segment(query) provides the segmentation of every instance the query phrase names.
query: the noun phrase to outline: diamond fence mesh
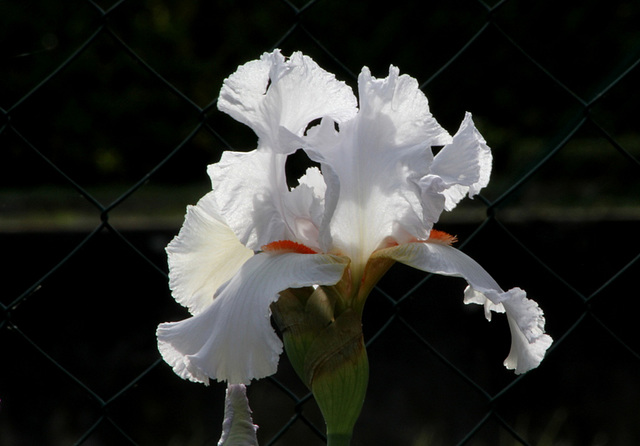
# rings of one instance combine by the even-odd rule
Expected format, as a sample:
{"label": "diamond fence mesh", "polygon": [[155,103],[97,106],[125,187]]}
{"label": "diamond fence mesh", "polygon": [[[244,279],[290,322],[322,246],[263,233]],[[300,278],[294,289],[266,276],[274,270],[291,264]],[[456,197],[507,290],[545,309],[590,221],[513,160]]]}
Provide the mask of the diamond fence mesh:
{"label": "diamond fence mesh", "polygon": [[[285,54],[300,49],[353,86],[363,64],[383,78],[390,63],[421,81],[436,118],[452,133],[468,109],[494,152],[493,178],[483,195],[442,217],[439,228],[458,235],[461,249],[473,256],[505,287],[520,286],[545,309],[548,331],[556,341],[539,369],[518,377],[500,366],[509,349],[507,321],[497,317],[488,325],[479,309],[462,306],[463,282],[395,266],[371,295],[363,318],[371,367],[369,391],[353,444],[580,445],[640,445],[640,343],[637,336],[635,275],[640,273],[640,144],[636,105],[640,100],[640,4],[632,1],[595,2],[507,1],[397,2],[378,7],[362,2],[272,0],[260,2],[132,1],[0,3],[2,55],[0,102],[0,228],[4,261],[0,301],[0,445],[217,444],[221,425],[225,385],[202,386],[180,380],[158,356],[154,333],[158,323],[187,316],[169,295],[164,247],[180,227],[185,207],[207,192],[206,165],[217,161],[225,148],[252,150],[256,141],[251,132],[214,108],[221,81],[239,65],[279,46]],[[253,383],[248,390],[261,442],[266,445],[325,444],[319,411],[283,356],[276,376]]]}

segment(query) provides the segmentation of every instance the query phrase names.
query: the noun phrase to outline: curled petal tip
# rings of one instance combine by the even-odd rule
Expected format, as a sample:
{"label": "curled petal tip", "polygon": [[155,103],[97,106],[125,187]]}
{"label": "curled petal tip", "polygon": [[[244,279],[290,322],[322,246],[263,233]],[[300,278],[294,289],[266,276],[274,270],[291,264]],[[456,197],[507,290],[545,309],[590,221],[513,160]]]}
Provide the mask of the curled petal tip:
{"label": "curled petal tip", "polygon": [[543,312],[536,302],[526,297],[526,292],[518,288],[513,288],[501,296],[503,305],[506,311],[512,338],[511,350],[504,363],[505,367],[514,370],[516,374],[524,373],[538,366],[543,359],[547,350],[553,342],[552,338],[544,332],[545,328],[545,320]]}

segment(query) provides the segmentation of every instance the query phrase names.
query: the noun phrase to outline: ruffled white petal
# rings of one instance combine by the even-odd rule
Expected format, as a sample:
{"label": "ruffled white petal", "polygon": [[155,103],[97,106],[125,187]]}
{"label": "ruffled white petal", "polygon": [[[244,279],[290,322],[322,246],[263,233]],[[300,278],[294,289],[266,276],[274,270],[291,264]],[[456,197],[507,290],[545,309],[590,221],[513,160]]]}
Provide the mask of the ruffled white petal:
{"label": "ruffled white petal", "polygon": [[483,294],[477,291],[470,286],[468,286],[464,292],[464,303],[468,304],[472,303],[480,305],[484,307],[485,316],[488,321],[492,321],[492,312],[501,313],[505,312],[504,306],[500,303],[495,303],[490,300]]}
{"label": "ruffled white petal", "polygon": [[438,274],[463,278],[471,285],[465,292],[465,303],[485,304],[485,313],[490,320],[489,311],[506,312],[512,336],[511,350],[504,364],[509,369],[515,369],[515,373],[523,373],[538,366],[552,342],[551,337],[544,333],[545,320],[542,311],[535,301],[526,298],[526,293],[517,287],[504,292],[495,281],[479,264],[462,252],[450,246],[425,242],[416,242],[376,251],[375,256],[388,257],[418,269]]}
{"label": "ruffled white petal", "polygon": [[443,147],[435,157],[431,166],[430,174],[420,180],[424,191],[440,193],[445,198],[444,207],[447,211],[451,211],[466,194],[471,198],[489,183],[492,163],[491,152],[484,139],[475,127],[470,113],[467,112],[458,132],[454,136],[452,142]]}
{"label": "ruffled white petal", "polygon": [[176,373],[183,378],[207,384],[210,378],[231,383],[248,383],[253,379],[261,378],[275,373],[282,348],[282,343],[271,326],[269,305],[278,298],[278,293],[286,289],[314,285],[329,285],[338,283],[349,260],[331,255],[286,253],[259,253],[248,260],[231,280],[219,288],[212,304],[197,316],[178,322],[160,324],[157,331],[159,349],[165,361],[171,365]]}
{"label": "ruffled white petal", "polygon": [[299,185],[305,185],[312,189],[314,194],[319,200],[323,200],[326,192],[326,184],[324,180],[323,176],[321,172],[318,168],[312,167],[313,168],[308,168],[304,175],[300,177],[298,181]]}
{"label": "ruffled white petal", "polygon": [[283,203],[289,191],[286,184],[285,169],[286,155],[275,153],[265,150],[255,150],[247,153],[226,151],[219,162],[208,167],[208,173],[212,182],[213,193],[221,214],[243,244],[256,251],[263,245],[275,240],[286,238],[288,234],[284,216],[286,210]]}
{"label": "ruffled white petal", "polygon": [[520,374],[537,367],[544,357],[546,351],[552,343],[552,338],[544,333],[545,318],[537,303],[527,298],[525,291],[519,288],[514,288],[496,297],[497,304],[488,299],[481,293],[469,286],[465,291],[465,303],[474,303],[484,305],[487,319],[491,320],[490,311],[506,312],[512,337],[511,350],[504,362],[506,369],[515,369],[515,374]]}
{"label": "ruffled white petal", "polygon": [[221,214],[241,242],[251,249],[257,251],[262,246],[276,240],[292,240],[306,245],[320,251],[318,240],[319,228],[323,214],[324,188],[322,176],[317,169],[310,169],[308,173],[300,179],[300,185],[292,190],[287,187],[284,168],[287,155],[261,150],[256,150],[246,153],[225,151],[219,163],[209,165],[208,172],[212,180],[213,194]]}
{"label": "ruffled white petal", "polygon": [[229,114],[237,120],[251,127],[262,141],[273,150],[280,153],[291,153],[297,149],[296,143],[311,121],[327,116],[338,122],[346,121],[355,115],[357,102],[350,88],[343,82],[337,81],[334,75],[320,68],[312,59],[297,52],[287,59],[276,49],[273,53],[264,53],[260,60],[250,62],[239,67],[237,71],[224,81],[218,102],[219,109]]}
{"label": "ruffled white petal", "polygon": [[272,63],[284,64],[284,57],[279,52],[275,52],[270,55],[264,55],[259,59],[248,62],[238,68],[232,75],[225,79],[218,98],[218,108],[229,115],[252,128],[259,136],[267,131],[269,127],[269,117],[263,116],[262,105],[266,97]]}
{"label": "ruffled white petal", "polygon": [[512,343],[510,352],[504,363],[506,369],[514,369],[516,374],[521,374],[538,366],[544,357],[547,350],[553,342],[551,337],[544,333],[545,318],[537,303],[527,298],[525,292],[518,288],[510,290],[502,296],[502,303],[506,311],[512,338]]}
{"label": "ruffled white petal", "polygon": [[242,245],[233,232],[221,218],[211,192],[202,198],[196,205],[188,207],[184,223],[179,233],[167,247],[169,271],[169,284],[176,301],[187,307],[192,314],[198,314],[212,304],[215,291],[224,283],[229,280],[248,259],[253,256],[253,252]]}
{"label": "ruffled white petal", "polygon": [[287,211],[284,216],[287,220],[287,227],[290,231],[290,235],[287,239],[303,244],[317,251],[322,251],[319,242],[319,230],[324,211],[324,195],[326,188],[322,175],[317,168],[309,168],[304,176],[299,179],[299,185],[291,190],[287,197],[285,204]]}
{"label": "ruffled white petal", "polygon": [[[300,211],[299,200],[304,193],[289,194],[284,170],[287,155],[301,147],[303,136],[310,123],[319,118],[328,117],[337,122],[347,121],[357,114],[357,101],[350,88],[345,84],[336,80],[334,75],[323,70],[309,57],[295,52],[288,60],[277,50],[242,66],[223,83],[218,103],[219,109],[251,127],[259,137],[258,148],[250,153],[225,152],[219,163],[209,166],[213,189],[221,214],[243,244],[254,250],[274,240],[285,238],[291,238],[317,247],[316,220],[310,224],[309,215],[295,215],[295,211]],[[303,214],[316,213],[317,203],[313,202],[314,209],[306,209]]]}
{"label": "ruffled white petal", "polygon": [[[368,68],[364,67],[358,79],[360,106],[359,119],[364,121],[366,126],[378,137],[383,139],[380,144],[389,148],[411,146],[437,146],[451,143],[451,136],[440,125],[431,114],[427,98],[420,89],[416,79],[407,75],[400,75],[397,67],[391,66],[387,77],[383,79],[375,79]],[[381,120],[381,116],[385,117],[387,121],[382,128],[377,127]]]}
{"label": "ruffled white petal", "polygon": [[426,97],[419,89],[416,79],[400,74],[397,68],[391,67],[387,79],[375,79],[365,67],[359,78],[360,111],[354,119],[341,124],[337,131],[330,120],[326,119],[308,134],[306,150],[310,157],[321,164],[327,188],[325,203],[325,217],[321,231],[321,246],[327,250],[332,247],[350,256],[356,265],[364,265],[369,256],[385,238],[400,230],[410,233],[416,237],[426,237],[429,229],[423,220],[418,179],[427,174],[432,160],[431,146],[449,143],[450,137],[431,115]]}

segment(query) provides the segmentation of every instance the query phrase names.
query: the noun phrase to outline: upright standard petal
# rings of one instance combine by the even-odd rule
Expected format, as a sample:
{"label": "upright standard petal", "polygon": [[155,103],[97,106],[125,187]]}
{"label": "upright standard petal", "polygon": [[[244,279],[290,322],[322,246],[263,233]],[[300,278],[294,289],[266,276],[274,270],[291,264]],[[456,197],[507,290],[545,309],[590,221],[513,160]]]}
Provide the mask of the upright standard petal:
{"label": "upright standard petal", "polygon": [[430,191],[442,194],[445,199],[444,208],[448,211],[452,210],[466,194],[471,198],[489,183],[492,161],[491,151],[483,137],[475,127],[470,113],[466,113],[465,117],[458,131],[450,144],[445,145],[435,157],[431,166],[429,175],[421,180],[424,185],[436,181]]}
{"label": "upright standard petal", "polygon": [[357,101],[350,88],[345,84],[336,80],[334,75],[323,70],[311,59],[296,52],[288,60],[277,50],[242,66],[224,82],[218,102],[219,109],[251,127],[259,137],[258,148],[250,153],[225,152],[219,163],[209,166],[209,171],[215,195],[222,215],[243,243],[253,249],[281,238],[293,238],[304,243],[312,243],[304,236],[306,225],[300,228],[298,216],[291,213],[296,204],[286,202],[295,198],[289,197],[285,171],[286,156],[302,146],[301,138],[312,121],[327,116],[336,122],[341,122],[351,119],[357,112]]}
{"label": "upright standard petal", "polygon": [[185,379],[208,384],[210,378],[235,384],[240,383],[247,384],[252,380],[274,374],[283,345],[270,324],[270,304],[278,299],[278,293],[286,289],[315,285],[332,285],[338,282],[342,276],[348,260],[337,256],[276,251],[259,253],[246,261],[234,277],[217,291],[213,304],[194,317],[178,322],[160,324],[157,331],[159,349],[165,361],[171,365],[176,373]]}
{"label": "upright standard petal", "polygon": [[243,244],[256,251],[265,243],[288,237],[284,215],[286,211],[284,204],[288,190],[286,183],[285,170],[286,155],[263,150],[254,150],[248,153],[225,151],[220,161],[208,167],[208,173],[211,179],[214,196],[221,214]]}
{"label": "upright standard petal", "polygon": [[252,128],[261,139],[274,150],[280,153],[290,153],[299,147],[296,143],[298,137],[302,136],[311,121],[327,116],[338,122],[346,121],[355,115],[357,102],[350,88],[343,82],[337,81],[334,75],[320,68],[312,59],[297,52],[287,59],[276,49],[273,53],[264,53],[260,60],[250,62],[239,67],[237,71],[225,80],[218,101],[218,108]]}
{"label": "upright standard petal", "polygon": [[324,119],[320,126],[309,132],[307,152],[311,158],[320,163],[327,186],[325,205],[325,215],[321,237],[325,250],[331,246],[351,257],[355,265],[363,267],[369,256],[385,238],[402,229],[416,237],[426,237],[428,230],[423,220],[418,179],[427,174],[432,159],[431,146],[444,144],[450,141],[450,136],[436,121],[429,111],[427,99],[419,89],[416,79],[400,74],[397,68],[391,67],[387,79],[375,79],[365,67],[359,77],[360,111],[356,117],[334,129],[331,120]]}
{"label": "upright standard petal", "polygon": [[319,252],[323,251],[319,243],[319,230],[324,212],[324,198],[326,190],[326,184],[318,168],[309,168],[305,174],[299,180],[299,185],[292,189],[288,195],[285,204],[287,209],[286,216],[287,226],[291,235],[285,238],[305,245]]}
{"label": "upright standard petal", "polygon": [[387,257],[421,270],[442,275],[461,277],[467,281],[470,287],[465,291],[465,303],[485,304],[485,310],[506,311],[512,336],[511,350],[504,365],[509,369],[515,369],[515,373],[523,373],[538,366],[552,342],[551,337],[544,333],[545,320],[542,311],[534,301],[527,298],[523,290],[516,288],[504,292],[490,275],[472,259],[457,249],[442,243],[432,243],[426,242],[409,243],[377,251],[373,257]]}
{"label": "upright standard petal", "polygon": [[241,242],[249,248],[257,251],[260,247],[273,241],[285,239],[295,241],[319,250],[318,235],[324,207],[324,189],[322,176],[317,169],[311,170],[300,180],[300,185],[291,191],[286,184],[285,171],[286,155],[262,150],[255,150],[247,153],[237,152],[225,152],[220,162],[209,166],[208,170],[214,191],[212,193],[223,217]]}
{"label": "upright standard petal", "polygon": [[246,261],[254,255],[253,251],[242,245],[233,232],[220,216],[212,193],[208,193],[194,206],[188,206],[184,224],[179,233],[169,244],[166,249],[169,268],[169,284],[176,301],[187,307],[192,314],[198,314],[213,303],[213,297],[216,290],[233,276]]}

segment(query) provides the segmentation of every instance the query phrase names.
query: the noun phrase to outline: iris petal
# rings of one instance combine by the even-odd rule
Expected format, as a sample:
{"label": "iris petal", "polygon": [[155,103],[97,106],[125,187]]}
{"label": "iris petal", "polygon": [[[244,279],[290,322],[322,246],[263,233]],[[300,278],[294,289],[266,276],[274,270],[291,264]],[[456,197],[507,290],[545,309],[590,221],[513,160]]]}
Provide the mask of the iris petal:
{"label": "iris petal", "polygon": [[308,133],[306,150],[311,159],[320,163],[327,186],[325,202],[325,217],[321,231],[321,245],[326,250],[334,247],[352,258],[354,265],[364,266],[369,256],[386,237],[395,235],[397,231],[406,232],[415,237],[427,237],[430,222],[424,222],[418,180],[428,173],[432,159],[431,146],[449,143],[452,139],[430,114],[427,99],[419,88],[416,80],[406,75],[400,75],[397,68],[391,67],[387,78],[375,79],[365,67],[359,77],[360,110],[355,118],[340,125],[338,131],[328,119]]}
{"label": "iris petal", "polygon": [[534,301],[526,298],[526,293],[517,287],[504,292],[495,281],[479,264],[462,252],[450,246],[425,242],[415,242],[401,245],[377,251],[374,256],[387,257],[421,270],[433,273],[464,278],[471,285],[465,292],[465,303],[485,304],[485,313],[491,311],[506,312],[512,336],[511,350],[505,362],[506,368],[515,369],[515,373],[523,373],[537,366],[542,360],[546,351],[552,342],[551,337],[544,333],[545,320],[542,311]]}
{"label": "iris petal", "polygon": [[516,374],[520,374],[538,366],[544,357],[546,351],[552,343],[552,338],[544,333],[545,320],[542,311],[534,301],[526,298],[526,293],[517,287],[508,291],[508,295],[504,297],[502,303],[506,311],[512,338],[511,350],[504,362],[505,368],[514,369]]}
{"label": "iris petal", "polygon": [[357,102],[350,88],[343,82],[337,81],[334,75],[320,68],[312,59],[297,52],[287,59],[277,50],[271,53],[264,53],[260,60],[252,61],[239,67],[237,71],[224,81],[218,101],[218,108],[253,129],[264,144],[279,153],[291,153],[299,147],[296,143],[311,121],[327,116],[338,122],[346,121],[355,115]]}
{"label": "iris petal", "polygon": [[265,150],[255,150],[247,153],[226,151],[219,162],[208,167],[208,172],[212,182],[213,192],[221,214],[243,244],[254,250],[259,250],[259,247],[274,240],[288,238],[285,216],[284,202],[288,193],[284,168],[287,156]]}
{"label": "iris petal", "polygon": [[[209,166],[209,173],[216,198],[222,215],[241,241],[252,250],[275,239],[293,238],[317,247],[317,232],[309,222],[310,215],[299,216],[294,214],[299,208],[293,198],[289,197],[285,171],[286,157],[302,145],[302,138],[310,122],[326,116],[337,122],[347,121],[357,114],[357,101],[351,89],[345,84],[336,80],[334,75],[323,70],[309,57],[295,52],[288,60],[277,50],[242,66],[224,82],[218,102],[219,109],[251,127],[259,137],[257,149],[250,153],[225,152],[219,163]],[[313,213],[318,214],[317,209],[312,209]],[[315,240],[308,239],[315,235]]]}
{"label": "iris petal", "polygon": [[249,383],[253,378],[258,379],[275,373],[282,348],[282,343],[271,326],[269,305],[278,298],[278,293],[286,289],[315,285],[332,285],[340,280],[349,260],[331,255],[315,254],[277,253],[260,253],[245,262],[235,276],[218,290],[212,304],[199,314],[183,321],[160,324],[157,331],[159,349],[166,362],[170,364],[178,375],[192,381],[208,383],[210,378],[231,383]]}
{"label": "iris petal", "polygon": [[319,185],[323,178],[317,169],[311,169],[300,180],[300,185],[290,191],[287,186],[284,169],[286,155],[260,150],[256,150],[246,153],[225,151],[220,162],[209,166],[208,172],[212,180],[213,194],[223,217],[241,242],[249,248],[257,251],[261,246],[276,240],[288,239],[297,241],[319,250],[318,235],[324,207],[324,185]]}
{"label": "iris petal", "polygon": [[192,314],[199,314],[212,303],[215,291],[235,274],[244,262],[253,256],[253,251],[244,247],[220,216],[212,193],[208,193],[196,205],[188,207],[184,223],[179,233],[167,247],[170,287],[177,302],[187,307]]}
{"label": "iris petal", "polygon": [[466,113],[465,117],[458,131],[450,144],[444,146],[435,157],[431,169],[431,174],[437,176],[442,182],[442,194],[445,198],[445,210],[451,211],[465,195],[472,197],[488,184],[491,172],[492,158],[491,152],[484,139],[475,127],[470,113]]}

